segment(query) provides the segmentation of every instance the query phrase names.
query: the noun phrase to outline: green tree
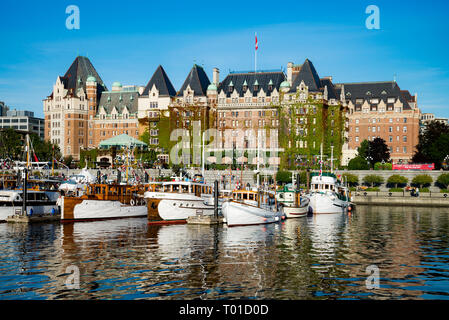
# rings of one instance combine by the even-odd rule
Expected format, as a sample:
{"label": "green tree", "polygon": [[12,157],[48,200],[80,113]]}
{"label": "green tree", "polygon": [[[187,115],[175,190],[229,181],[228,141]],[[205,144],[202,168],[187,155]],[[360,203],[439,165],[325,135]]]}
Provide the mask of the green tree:
{"label": "green tree", "polygon": [[351,170],[369,170],[369,165],[366,159],[360,156],[357,156],[349,161],[348,165],[348,169]]}
{"label": "green tree", "polygon": [[423,175],[419,175],[415,176],[412,180],[412,184],[415,185],[416,185],[420,188],[430,186],[433,181],[432,177],[431,176],[426,174],[421,174]]}
{"label": "green tree", "polygon": [[414,155],[412,159],[413,163],[434,163],[436,168],[436,169],[440,169],[443,161],[445,157],[449,154],[449,125],[442,123],[438,121],[431,121],[426,127],[423,133],[420,133],[418,145],[416,147],[417,150]]}
{"label": "green tree", "polygon": [[39,161],[52,161],[53,156],[53,154],[55,159],[61,159],[62,154],[61,154],[59,146],[50,142],[49,140],[42,140],[37,134],[31,133],[30,136],[30,140],[33,147],[35,153]]}
{"label": "green tree", "polygon": [[378,175],[368,175],[364,177],[363,180],[364,183],[370,185],[370,187],[374,187],[375,185],[379,185],[383,183],[384,181],[383,177]]}
{"label": "green tree", "polygon": [[358,185],[359,181],[359,177],[357,175],[349,173],[345,173],[341,176],[343,176],[343,181],[348,181],[346,182],[350,185],[349,186],[353,187],[357,185]]}
{"label": "green tree", "polygon": [[357,149],[358,153],[358,156],[364,158],[362,159],[366,159],[369,155],[370,144],[368,140],[366,140],[366,139],[362,141],[360,145]]}
{"label": "green tree", "polygon": [[71,163],[72,163],[73,159],[72,155],[68,155],[70,156],[67,156],[63,158],[63,162],[66,166],[70,167]]}
{"label": "green tree", "polygon": [[23,145],[20,134],[11,128],[0,131],[0,154],[3,159],[9,158],[13,160],[21,160]]}
{"label": "green tree", "polygon": [[371,156],[372,160],[372,164],[373,164],[377,162],[388,162],[390,158],[389,148],[388,147],[384,139],[378,137],[378,138],[373,139],[375,140],[369,142],[369,155]]}
{"label": "green tree", "polygon": [[278,184],[283,184],[290,183],[292,180],[292,173],[288,171],[278,171],[276,174],[276,180]]}
{"label": "green tree", "polygon": [[398,185],[406,185],[408,181],[409,180],[405,177],[400,175],[394,174],[396,175],[391,175],[387,180],[387,184],[394,185],[396,189],[397,187],[398,189]]}
{"label": "green tree", "polygon": [[441,174],[437,179],[437,181],[436,181],[440,188],[443,187],[445,189],[447,189],[449,185],[449,173],[443,173],[445,174]]}

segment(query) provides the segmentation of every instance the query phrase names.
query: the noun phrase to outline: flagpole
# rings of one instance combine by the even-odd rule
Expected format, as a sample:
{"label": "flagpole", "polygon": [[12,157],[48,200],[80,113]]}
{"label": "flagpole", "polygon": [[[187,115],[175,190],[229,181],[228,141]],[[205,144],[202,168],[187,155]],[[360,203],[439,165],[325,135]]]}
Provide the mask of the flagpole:
{"label": "flagpole", "polygon": [[257,31],[255,34],[256,43],[255,44],[255,75],[257,72],[257,52],[258,46],[257,35]]}

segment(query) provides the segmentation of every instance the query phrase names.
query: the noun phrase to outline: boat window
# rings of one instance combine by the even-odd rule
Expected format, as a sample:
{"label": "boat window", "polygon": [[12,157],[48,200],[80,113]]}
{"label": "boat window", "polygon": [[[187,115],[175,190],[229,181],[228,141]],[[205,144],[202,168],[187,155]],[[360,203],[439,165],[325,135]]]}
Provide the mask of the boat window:
{"label": "boat window", "polygon": [[324,189],[327,189],[325,190],[329,189],[329,185],[325,184],[324,187]]}
{"label": "boat window", "polygon": [[249,194],[245,193],[243,195],[243,200],[248,200],[248,195]]}
{"label": "boat window", "polygon": [[249,194],[249,200],[254,200],[254,194]]}
{"label": "boat window", "polygon": [[182,188],[182,192],[184,193],[188,193],[189,189],[189,186],[187,185],[183,185]]}

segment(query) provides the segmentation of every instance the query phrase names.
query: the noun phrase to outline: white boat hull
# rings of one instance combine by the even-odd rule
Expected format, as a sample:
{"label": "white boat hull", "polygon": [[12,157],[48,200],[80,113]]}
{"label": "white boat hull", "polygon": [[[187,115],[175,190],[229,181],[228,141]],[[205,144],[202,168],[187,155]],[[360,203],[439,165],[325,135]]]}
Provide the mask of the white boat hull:
{"label": "white boat hull", "polygon": [[309,196],[310,201],[309,205],[313,214],[323,214],[344,213],[349,206],[349,202],[343,201],[339,199],[335,196],[324,193],[314,193]]}
{"label": "white boat hull", "polygon": [[290,207],[286,206],[282,209],[287,219],[288,218],[297,218],[307,216],[308,212],[308,206],[302,207]]}
{"label": "white boat hull", "polygon": [[282,220],[283,215],[279,212],[274,212],[267,209],[257,207],[237,202],[232,201],[228,201],[223,203],[222,208],[222,213],[228,226],[246,225],[250,225],[265,224],[277,222]]}
{"label": "white boat hull", "polygon": [[159,216],[164,220],[187,220],[190,216],[201,215],[214,215],[214,206],[208,205],[203,201],[205,200],[194,196],[195,199],[164,199],[159,202],[158,209]]}
{"label": "white boat hull", "polygon": [[[34,214],[38,215],[39,214],[50,214],[52,211],[52,209],[55,209],[55,214],[59,213],[58,205],[54,204],[56,205],[31,205],[27,206],[27,211],[28,215],[29,213],[32,208]],[[0,205],[0,222],[5,222],[7,217],[15,214],[16,210],[21,211],[23,207],[19,206],[5,206],[1,207]]]}
{"label": "white boat hull", "polygon": [[137,206],[126,205],[119,202],[120,201],[96,200],[84,200],[80,203],[75,205],[73,211],[73,218],[67,219],[64,214],[64,204],[61,205],[61,220],[76,220],[99,219],[111,219],[133,217],[147,217],[147,208],[145,205]]}

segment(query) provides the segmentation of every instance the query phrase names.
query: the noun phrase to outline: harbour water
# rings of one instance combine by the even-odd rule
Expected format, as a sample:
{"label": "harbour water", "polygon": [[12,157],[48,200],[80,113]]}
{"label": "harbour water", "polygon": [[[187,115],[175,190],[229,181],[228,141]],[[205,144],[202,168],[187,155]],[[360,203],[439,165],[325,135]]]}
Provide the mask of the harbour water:
{"label": "harbour water", "polygon": [[[360,207],[351,215],[318,215],[311,217],[287,220],[279,224],[237,227],[194,225],[149,226],[145,218],[65,224],[54,223],[25,225],[19,224],[0,224],[0,299],[256,299],[449,299],[449,213],[447,209]],[[380,275],[379,288],[367,288],[368,269],[371,265],[377,267]],[[79,270],[79,290],[66,286],[74,268]]]}

